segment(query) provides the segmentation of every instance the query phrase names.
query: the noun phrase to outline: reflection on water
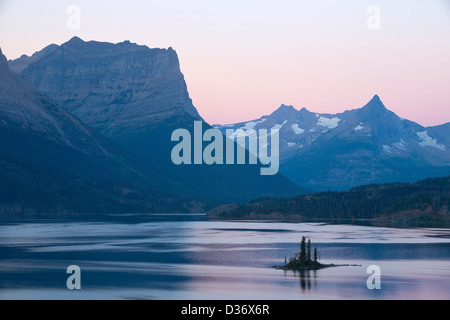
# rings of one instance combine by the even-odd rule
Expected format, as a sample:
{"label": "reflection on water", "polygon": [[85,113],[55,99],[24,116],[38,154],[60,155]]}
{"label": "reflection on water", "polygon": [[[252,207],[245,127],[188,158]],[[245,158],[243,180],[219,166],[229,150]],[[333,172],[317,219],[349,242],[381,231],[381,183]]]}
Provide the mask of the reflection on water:
{"label": "reflection on water", "polygon": [[[450,230],[429,228],[395,229],[345,225],[238,222],[208,221],[204,215],[163,215],[139,216],[131,215],[106,218],[95,218],[81,222],[68,220],[24,221],[0,221],[0,299],[196,299],[277,299],[450,299]],[[343,267],[306,271],[283,271],[270,268],[299,251],[299,242],[302,235],[312,239],[314,245],[318,247],[323,263],[348,264],[360,264],[362,267]],[[66,290],[66,267],[74,264],[80,266],[82,273],[82,289],[79,293]],[[371,291],[366,288],[367,267],[374,264],[382,268],[382,291]]]}
{"label": "reflection on water", "polygon": [[303,292],[312,290],[311,289],[312,284],[314,288],[317,288],[317,270],[288,270],[290,271],[283,270],[286,282],[287,281],[292,281],[292,278],[298,280],[299,285]]}

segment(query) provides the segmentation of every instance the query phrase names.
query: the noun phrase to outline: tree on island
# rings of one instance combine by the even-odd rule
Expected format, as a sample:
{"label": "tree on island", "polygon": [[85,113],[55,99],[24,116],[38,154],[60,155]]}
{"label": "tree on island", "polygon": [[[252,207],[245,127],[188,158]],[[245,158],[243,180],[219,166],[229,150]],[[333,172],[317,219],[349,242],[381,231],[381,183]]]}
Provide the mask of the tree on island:
{"label": "tree on island", "polygon": [[314,248],[314,264],[318,264],[318,255],[317,248]]}
{"label": "tree on island", "polygon": [[294,256],[294,258],[291,258],[287,264],[286,261],[286,257],[285,260],[285,266],[288,267],[296,267],[317,266],[321,264],[318,261],[318,252],[317,248],[314,248],[314,260],[311,259],[312,247],[312,243],[310,239],[307,242],[305,237],[303,235],[300,245],[300,253]]}
{"label": "tree on island", "polygon": [[[324,264],[320,263],[319,258],[319,252],[317,248],[312,249],[312,243],[310,239],[307,242],[305,237],[302,237],[300,245],[300,253],[297,253],[292,259],[291,257],[287,263],[285,254],[285,262],[284,266],[274,266],[274,268],[284,270],[317,270],[325,268],[337,267],[352,266],[357,266],[361,267],[361,265],[356,265],[344,264],[346,265]],[[313,251],[313,259],[310,258]]]}
{"label": "tree on island", "polygon": [[300,254],[299,261],[303,263],[305,263],[307,262],[306,251],[306,239],[303,235],[300,246]]}
{"label": "tree on island", "polygon": [[308,265],[311,261],[312,263],[311,256],[311,240],[309,239],[307,243],[307,257],[306,262]]}

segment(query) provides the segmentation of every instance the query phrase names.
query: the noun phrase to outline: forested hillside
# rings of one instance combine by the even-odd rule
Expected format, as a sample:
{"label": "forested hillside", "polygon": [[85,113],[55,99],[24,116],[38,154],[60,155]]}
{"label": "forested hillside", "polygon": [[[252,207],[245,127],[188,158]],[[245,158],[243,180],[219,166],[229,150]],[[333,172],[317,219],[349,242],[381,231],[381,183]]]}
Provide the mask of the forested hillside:
{"label": "forested hillside", "polygon": [[308,195],[297,196],[288,199],[268,197],[257,199],[244,206],[228,207],[228,211],[217,208],[214,213],[218,218],[227,219],[255,219],[288,218],[303,220],[312,220],[371,219],[376,219],[380,220],[393,219],[400,221],[412,220],[425,221],[450,220],[448,210],[450,206],[450,177],[442,178],[427,179],[416,183],[400,183],[362,186],[345,192],[325,192]]}

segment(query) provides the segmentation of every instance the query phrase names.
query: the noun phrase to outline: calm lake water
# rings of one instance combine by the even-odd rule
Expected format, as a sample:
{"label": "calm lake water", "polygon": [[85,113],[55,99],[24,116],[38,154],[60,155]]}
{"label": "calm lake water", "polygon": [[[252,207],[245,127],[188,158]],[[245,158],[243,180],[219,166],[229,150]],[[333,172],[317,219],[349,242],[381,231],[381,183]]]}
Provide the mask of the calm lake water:
{"label": "calm lake water", "polygon": [[[401,229],[346,225],[208,221],[204,215],[162,215],[140,216],[131,215],[90,220],[82,222],[67,220],[12,221],[0,220],[0,299],[140,299],[195,300],[199,299],[238,300],[363,299],[450,299],[450,229],[417,228]],[[299,243],[302,235],[312,239],[313,245],[318,248],[322,263],[363,265],[359,267],[343,267],[301,272],[275,270],[270,266],[283,264],[285,256],[290,257],[299,251]],[[69,291],[66,286],[66,268],[71,265],[80,266],[82,291]],[[381,290],[368,290],[366,283],[368,278],[367,267],[376,264],[381,268]]]}

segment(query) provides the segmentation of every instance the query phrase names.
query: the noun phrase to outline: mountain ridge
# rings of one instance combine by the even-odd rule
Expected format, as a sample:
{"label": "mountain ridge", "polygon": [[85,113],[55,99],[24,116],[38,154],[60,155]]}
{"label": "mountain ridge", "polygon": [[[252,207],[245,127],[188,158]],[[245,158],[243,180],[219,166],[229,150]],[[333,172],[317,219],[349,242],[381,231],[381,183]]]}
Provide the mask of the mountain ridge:
{"label": "mountain ridge", "polygon": [[265,177],[260,176],[260,165],[206,165],[176,166],[171,159],[171,150],[177,144],[171,141],[171,135],[177,129],[187,129],[194,137],[194,121],[202,121],[205,130],[211,127],[200,116],[194,106],[188,92],[177,54],[173,49],[152,49],[127,42],[115,44],[93,41],[85,42],[78,38],[73,38],[68,42],[63,44],[51,53],[35,61],[23,70],[21,76],[43,93],[59,103],[63,108],[76,116],[98,133],[126,148],[132,157],[141,163],[145,175],[157,178],[162,189],[173,194],[179,194],[200,199],[211,199],[221,201],[246,202],[262,194],[269,195],[290,195],[309,192],[280,175]]}
{"label": "mountain ridge", "polygon": [[287,108],[283,105],[270,115],[247,122],[222,126],[214,126],[225,134],[227,129],[241,130],[245,136],[252,133],[247,129],[269,129],[275,127],[280,128],[280,146],[281,160],[280,171],[291,180],[300,185],[316,191],[333,190],[340,191],[365,184],[401,181],[408,182],[425,178],[450,174],[450,125],[424,127],[414,122],[399,117],[385,106],[377,94],[362,107],[335,114],[313,113],[304,108],[298,111],[294,108]]}

